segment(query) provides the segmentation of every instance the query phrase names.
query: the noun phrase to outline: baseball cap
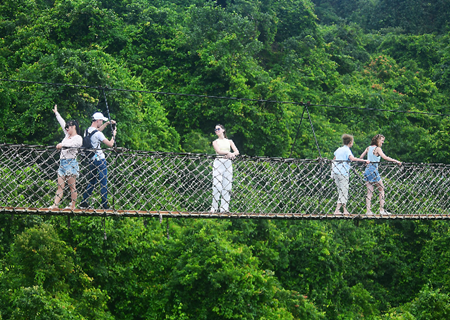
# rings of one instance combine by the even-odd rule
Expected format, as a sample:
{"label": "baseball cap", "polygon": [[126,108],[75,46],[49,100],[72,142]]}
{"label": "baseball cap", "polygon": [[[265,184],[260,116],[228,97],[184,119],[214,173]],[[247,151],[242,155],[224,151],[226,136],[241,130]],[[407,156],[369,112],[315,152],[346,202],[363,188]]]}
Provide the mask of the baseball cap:
{"label": "baseball cap", "polygon": [[92,117],[93,121],[98,120],[108,121],[108,118],[104,117],[104,116],[101,112],[97,112],[93,114]]}

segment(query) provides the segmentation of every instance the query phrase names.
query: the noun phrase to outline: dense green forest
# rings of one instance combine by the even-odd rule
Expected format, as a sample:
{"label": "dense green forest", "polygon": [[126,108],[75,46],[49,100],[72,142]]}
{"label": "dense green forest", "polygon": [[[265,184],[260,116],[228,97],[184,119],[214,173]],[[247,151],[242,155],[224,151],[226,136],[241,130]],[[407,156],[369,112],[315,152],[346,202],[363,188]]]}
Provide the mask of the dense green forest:
{"label": "dense green forest", "polygon": [[[85,129],[94,110],[106,112],[105,93],[112,118],[118,120],[118,146],[141,150],[212,153],[213,127],[222,122],[242,154],[264,156],[314,158],[319,156],[307,115],[299,127],[305,103],[310,102],[309,111],[322,155],[331,159],[333,151],[341,145],[340,136],[345,132],[355,135],[354,155],[359,155],[377,132],[386,135],[385,153],[404,162],[450,162],[449,114],[450,72],[450,2],[446,0],[427,2],[416,0],[224,0],[216,1],[178,0],[3,0],[0,4],[0,79],[23,80],[30,82],[0,81],[0,143],[54,145],[62,140],[62,132],[51,111],[55,103],[65,119],[78,119]],[[173,219],[160,224],[159,219],[75,217],[69,228],[65,217],[13,216],[2,214],[0,218],[0,319],[409,319],[450,319],[450,235],[447,221],[359,221],[215,220]],[[193,95],[221,96],[260,100],[293,101],[300,103],[281,103],[207,98]],[[184,95],[153,94],[148,91],[190,94]],[[99,86],[124,90],[96,90]],[[44,85],[43,82],[81,86]]]}

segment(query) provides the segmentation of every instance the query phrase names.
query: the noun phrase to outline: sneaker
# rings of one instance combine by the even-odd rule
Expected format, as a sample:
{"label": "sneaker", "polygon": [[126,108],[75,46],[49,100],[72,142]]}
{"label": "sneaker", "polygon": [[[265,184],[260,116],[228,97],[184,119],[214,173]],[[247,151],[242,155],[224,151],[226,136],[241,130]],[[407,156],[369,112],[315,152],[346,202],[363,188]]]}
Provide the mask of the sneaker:
{"label": "sneaker", "polygon": [[366,215],[374,215],[372,211],[368,211],[367,210]]}
{"label": "sneaker", "polygon": [[391,213],[385,210],[380,210],[380,214],[383,215],[391,215]]}
{"label": "sneaker", "polygon": [[335,211],[334,214],[335,215],[342,215],[343,213],[339,211]]}

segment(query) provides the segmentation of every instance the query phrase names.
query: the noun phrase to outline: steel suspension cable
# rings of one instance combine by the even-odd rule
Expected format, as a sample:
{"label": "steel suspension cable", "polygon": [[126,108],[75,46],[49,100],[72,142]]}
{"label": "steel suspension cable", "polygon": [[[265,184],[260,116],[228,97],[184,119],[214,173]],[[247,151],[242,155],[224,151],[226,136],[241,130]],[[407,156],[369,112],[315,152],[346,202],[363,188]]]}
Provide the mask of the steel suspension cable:
{"label": "steel suspension cable", "polygon": [[300,129],[304,114],[306,109],[306,105],[304,105],[304,106],[301,118],[298,126],[297,131],[295,138],[291,147],[291,151],[289,157],[290,158],[291,158],[293,150],[294,147],[299,134]]}
{"label": "steel suspension cable", "polygon": [[307,111],[310,124],[312,130],[316,145],[317,148],[319,153],[319,157],[322,158],[321,152],[317,139],[313,126],[313,125],[310,114],[308,107],[310,105],[309,102],[305,105],[306,111]]}
{"label": "steel suspension cable", "polygon": [[[293,101],[272,100],[243,98],[222,96],[205,95],[182,93],[168,92],[145,90],[126,89],[97,86],[92,86],[69,84],[32,81],[24,80],[4,79],[0,79],[0,81],[4,81],[36,84],[60,86],[68,86],[80,88],[87,88],[99,90],[106,90],[126,92],[148,93],[162,95],[170,95],[192,97],[215,99],[230,100],[239,101],[260,102],[284,104],[303,105],[303,102]],[[376,111],[383,112],[400,113],[424,115],[446,117],[450,116],[449,114],[431,112],[411,111],[407,110],[387,109],[345,106],[321,104],[309,104],[310,107],[339,108],[360,110],[363,111]]]}

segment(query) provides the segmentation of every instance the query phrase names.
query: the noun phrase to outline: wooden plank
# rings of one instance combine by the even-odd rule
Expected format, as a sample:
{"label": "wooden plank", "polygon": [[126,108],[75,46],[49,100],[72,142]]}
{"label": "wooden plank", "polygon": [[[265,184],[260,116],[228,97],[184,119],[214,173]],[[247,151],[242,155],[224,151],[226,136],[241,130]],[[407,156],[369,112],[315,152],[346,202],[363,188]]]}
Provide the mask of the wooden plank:
{"label": "wooden plank", "polygon": [[0,214],[38,215],[75,216],[111,216],[142,217],[149,216],[153,217],[190,218],[218,218],[222,219],[227,218],[258,219],[291,219],[314,220],[333,220],[337,219],[342,220],[364,220],[369,219],[385,220],[398,219],[417,220],[434,219],[445,220],[450,219],[450,215],[444,214],[395,214],[387,215],[345,214],[325,214],[321,215],[317,214],[287,213],[226,213],[194,212],[168,211],[121,210],[110,209],[106,210],[102,209],[77,209],[73,210],[69,209],[30,208],[10,207],[0,207]]}

